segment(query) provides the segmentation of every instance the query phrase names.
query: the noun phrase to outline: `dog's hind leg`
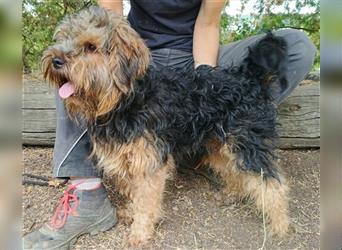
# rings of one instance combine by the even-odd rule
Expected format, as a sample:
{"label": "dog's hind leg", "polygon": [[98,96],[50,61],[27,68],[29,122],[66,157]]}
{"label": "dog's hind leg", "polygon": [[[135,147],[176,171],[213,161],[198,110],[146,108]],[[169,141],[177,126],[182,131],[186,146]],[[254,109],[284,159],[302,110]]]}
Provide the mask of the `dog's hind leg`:
{"label": "dog's hind leg", "polygon": [[218,150],[212,151],[213,153],[208,155],[204,162],[220,175],[226,184],[227,191],[238,196],[239,199],[246,197],[250,198],[254,200],[259,211],[264,212],[270,224],[272,233],[282,236],[287,232],[289,224],[288,211],[288,196],[287,198],[288,188],[284,179],[278,172],[279,180],[272,177],[266,177],[251,171],[240,170],[237,166],[237,160],[238,158],[236,154],[232,153],[230,146],[226,144]]}
{"label": "dog's hind leg", "polygon": [[221,146],[211,143],[210,147],[212,148],[208,151],[214,152],[207,155],[203,161],[203,163],[211,168],[221,177],[224,182],[225,186],[223,191],[225,195],[229,195],[238,200],[242,199],[244,194],[243,189],[243,182],[239,176],[239,172],[235,166],[235,155],[231,151],[228,145]]}
{"label": "dog's hind leg", "polygon": [[280,236],[284,236],[287,231],[289,226],[288,209],[288,187],[283,176],[279,175],[280,181],[272,177],[265,177],[261,174],[258,174],[245,171],[240,171],[241,178],[243,182],[243,188],[246,195],[254,200],[256,204],[258,209],[265,214],[270,223],[271,228],[271,233]]}

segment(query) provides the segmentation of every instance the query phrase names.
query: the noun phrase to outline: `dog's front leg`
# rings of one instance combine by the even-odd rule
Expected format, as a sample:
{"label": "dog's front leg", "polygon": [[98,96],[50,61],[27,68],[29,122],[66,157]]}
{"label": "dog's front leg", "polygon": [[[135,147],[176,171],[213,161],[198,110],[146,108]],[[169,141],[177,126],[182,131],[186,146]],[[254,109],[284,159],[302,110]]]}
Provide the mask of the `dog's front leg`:
{"label": "dog's front leg", "polygon": [[128,239],[129,245],[138,245],[146,243],[152,236],[154,232],[154,227],[161,217],[162,213],[162,209],[161,208],[164,189],[166,180],[169,174],[169,166],[160,166],[160,168],[150,172],[147,169],[140,174],[133,177],[131,185],[132,185],[131,189],[130,198],[132,199],[133,217],[133,222],[131,226],[131,231]]}
{"label": "dog's front leg", "polygon": [[135,246],[146,243],[153,235],[155,225],[161,217],[161,210],[163,194],[165,186],[165,182],[172,173],[174,168],[174,161],[172,156],[161,157],[160,148],[157,148],[150,138],[140,137],[127,144],[120,144],[101,147],[95,144],[96,152],[100,168],[102,168],[107,175],[112,177],[120,193],[128,197],[131,201],[129,207],[130,215],[125,211],[123,215],[127,218],[132,219],[131,231],[128,239],[128,243]]}
{"label": "dog's front leg", "polygon": [[148,134],[144,137],[137,138],[127,144],[101,145],[94,145],[96,152],[99,167],[103,169],[105,174],[112,177],[120,193],[128,197],[132,201],[129,206],[131,214],[126,211],[123,214],[126,219],[132,220],[131,231],[128,239],[128,243],[133,246],[144,244],[152,237],[154,230],[154,226],[160,218],[162,213],[161,206],[166,181],[173,171],[174,167],[174,162],[173,158],[170,154],[162,158],[162,153],[160,147],[156,147],[154,143],[153,137]]}
{"label": "dog's front leg", "polygon": [[172,157],[170,154],[165,161],[160,158],[156,148],[143,138],[136,141],[129,156],[127,157],[128,161],[127,164],[130,180],[128,183],[129,197],[133,203],[131,204],[133,221],[131,227],[131,231],[128,239],[128,243],[134,246],[144,244],[153,236],[155,224],[160,220],[162,213],[162,200],[166,181],[171,174],[174,168],[174,162]]}

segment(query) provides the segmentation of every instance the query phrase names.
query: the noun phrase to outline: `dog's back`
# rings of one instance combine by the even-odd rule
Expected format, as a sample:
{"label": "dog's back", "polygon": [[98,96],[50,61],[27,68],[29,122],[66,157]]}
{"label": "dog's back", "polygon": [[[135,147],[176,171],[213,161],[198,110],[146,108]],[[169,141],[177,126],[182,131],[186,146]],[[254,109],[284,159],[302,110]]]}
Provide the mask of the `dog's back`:
{"label": "dog's back", "polygon": [[[214,140],[223,143],[229,140],[238,140],[241,144],[235,146],[243,149],[246,143],[254,144],[263,147],[264,151],[260,153],[259,165],[254,162],[258,160],[258,156],[245,161],[242,168],[257,170],[267,165],[272,153],[272,143],[265,145],[264,140],[272,142],[276,136],[276,111],[271,94],[272,85],[286,80],[281,73],[287,59],[282,53],[287,51],[281,39],[269,34],[254,47],[250,49],[250,53],[241,66],[228,68],[201,66],[195,70],[188,70],[151,67],[143,79],[136,81],[133,93],[124,99],[116,109],[112,111],[111,125],[103,128],[112,130],[103,134],[98,128],[95,132],[99,136],[110,133],[112,138],[117,141],[126,142],[143,135],[146,130],[151,132],[157,136],[160,150],[166,156],[170,152],[175,155],[192,154],[198,151],[205,152],[207,143]],[[273,175],[272,170],[268,174]],[[268,44],[273,45],[267,48]]]}

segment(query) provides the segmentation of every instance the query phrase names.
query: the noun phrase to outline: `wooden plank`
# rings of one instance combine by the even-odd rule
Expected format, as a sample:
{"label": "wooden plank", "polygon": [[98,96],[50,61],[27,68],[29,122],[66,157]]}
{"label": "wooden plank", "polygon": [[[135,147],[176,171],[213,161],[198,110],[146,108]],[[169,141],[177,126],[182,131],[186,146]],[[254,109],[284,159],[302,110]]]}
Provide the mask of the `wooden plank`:
{"label": "wooden plank", "polygon": [[281,137],[279,142],[280,146],[280,148],[285,149],[305,148],[319,148],[320,146],[320,140],[319,136],[318,138],[287,138]]}
{"label": "wooden plank", "polygon": [[[320,91],[318,82],[313,82],[304,81],[304,83],[297,87],[293,93],[278,108],[278,121],[280,124],[277,128],[280,136],[279,145],[280,148],[298,148],[319,147],[320,137],[320,118],[319,101]],[[39,145],[52,146],[55,138],[56,121],[54,97],[54,91],[46,84],[42,81],[38,79],[24,79],[24,86],[22,108],[23,106],[23,143],[27,145]]]}
{"label": "wooden plank", "polygon": [[23,123],[22,134],[24,146],[25,145],[53,146],[55,141],[56,119],[55,103],[54,90],[50,88],[46,83],[41,80],[32,78],[28,79],[24,79],[22,106]]}
{"label": "wooden plank", "polygon": [[56,126],[56,114],[55,109],[23,109],[23,113],[22,111],[23,117],[23,132],[27,132],[29,133],[33,132],[38,133],[55,132]]}
{"label": "wooden plank", "polygon": [[36,132],[24,132],[22,133],[24,145],[37,146],[52,146],[54,145],[55,137],[55,132],[43,132],[45,133],[40,132],[34,133]]}
{"label": "wooden plank", "polygon": [[24,86],[23,90],[22,107],[25,109],[55,109],[55,103],[54,90],[47,85],[47,84],[42,81],[38,80],[25,80],[24,78]]}

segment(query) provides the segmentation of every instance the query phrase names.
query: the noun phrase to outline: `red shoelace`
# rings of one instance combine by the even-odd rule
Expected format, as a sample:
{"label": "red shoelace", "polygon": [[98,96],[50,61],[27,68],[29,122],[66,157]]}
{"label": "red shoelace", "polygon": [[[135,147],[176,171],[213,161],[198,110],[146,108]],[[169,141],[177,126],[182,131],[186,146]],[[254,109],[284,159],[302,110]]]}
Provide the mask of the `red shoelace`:
{"label": "red shoelace", "polygon": [[68,187],[64,192],[63,196],[60,200],[53,216],[51,220],[51,225],[54,229],[58,229],[62,228],[65,224],[69,214],[77,214],[76,210],[79,204],[79,201],[77,195],[73,194],[76,188],[82,182],[78,182],[80,183],[69,185]]}

